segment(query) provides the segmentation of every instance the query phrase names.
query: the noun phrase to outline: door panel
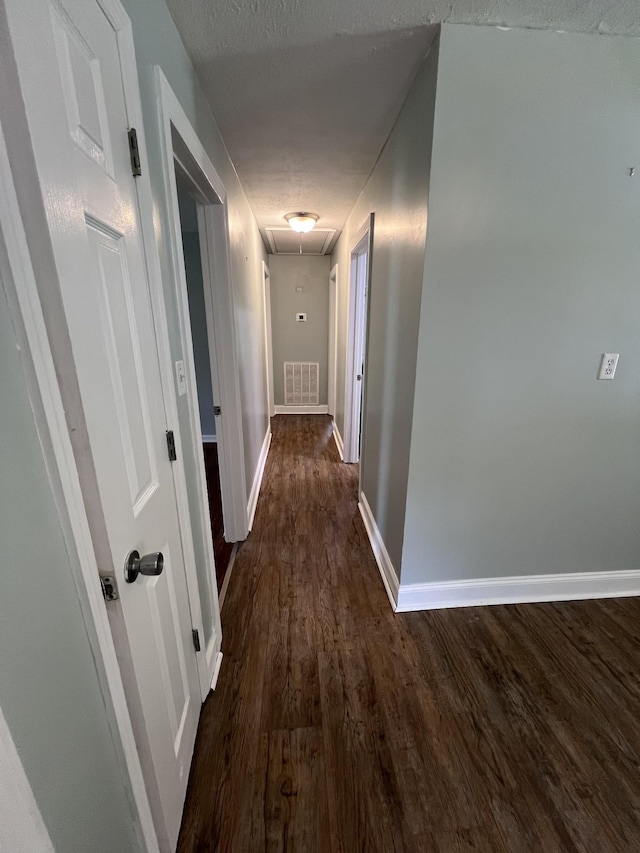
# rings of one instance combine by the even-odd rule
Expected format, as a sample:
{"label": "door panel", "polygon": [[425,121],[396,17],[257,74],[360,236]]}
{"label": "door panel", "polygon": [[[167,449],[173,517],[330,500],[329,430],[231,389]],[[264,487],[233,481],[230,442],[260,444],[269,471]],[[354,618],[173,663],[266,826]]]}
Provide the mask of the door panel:
{"label": "door panel", "polygon": [[140,337],[134,305],[132,281],[129,274],[125,239],[122,235],[109,232],[106,226],[87,217],[88,237],[99,284],[96,300],[100,310],[101,329],[119,427],[119,439],[123,451],[134,515],[139,514],[158,487],[156,453],[153,445],[151,423],[145,386],[143,364],[139,346]]}
{"label": "door panel", "polygon": [[[118,577],[121,605],[142,713],[135,728],[147,742],[144,749],[152,755],[152,768],[146,768],[148,791],[158,791],[160,804],[153,809],[163,850],[175,848],[200,707],[200,693],[173,477],[166,446],[167,427],[135,181],[131,174],[127,133],[129,127],[124,92],[138,86],[135,79],[123,79],[121,27],[126,26],[126,16],[112,0],[103,7],[95,0],[7,0],[7,9],[52,241],[58,280],[80,390],[92,466],[97,479],[98,495],[84,494],[90,520],[103,515],[112,565],[100,567]],[[163,551],[163,574],[126,583],[122,572],[127,554],[135,548],[140,554]]]}

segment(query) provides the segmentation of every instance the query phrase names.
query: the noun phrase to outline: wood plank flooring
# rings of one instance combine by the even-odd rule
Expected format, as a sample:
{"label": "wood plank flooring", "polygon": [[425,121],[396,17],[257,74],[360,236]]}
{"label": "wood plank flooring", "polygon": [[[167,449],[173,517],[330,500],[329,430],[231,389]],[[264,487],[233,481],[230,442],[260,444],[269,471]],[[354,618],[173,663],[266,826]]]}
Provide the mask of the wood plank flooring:
{"label": "wood plank flooring", "polygon": [[393,615],[357,510],[357,468],[340,463],[327,418],[319,416],[279,416],[273,420],[273,439],[253,531],[238,552],[223,611],[223,663],[218,685],[203,707],[178,848],[180,853],[401,853],[476,851],[599,853],[640,850],[640,600],[634,599],[462,609]]}

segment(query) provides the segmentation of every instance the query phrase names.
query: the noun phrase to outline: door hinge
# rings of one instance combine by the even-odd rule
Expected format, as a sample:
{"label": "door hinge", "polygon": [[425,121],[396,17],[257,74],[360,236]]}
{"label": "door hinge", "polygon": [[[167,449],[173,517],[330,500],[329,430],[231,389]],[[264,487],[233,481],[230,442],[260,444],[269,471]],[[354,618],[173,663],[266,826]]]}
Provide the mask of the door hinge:
{"label": "door hinge", "polygon": [[213,412],[214,416],[220,416],[221,414],[221,407],[219,406],[214,405],[213,408]]}
{"label": "door hinge", "polygon": [[168,456],[170,461],[176,461],[177,457],[175,441],[174,434],[172,430],[168,430],[166,433]]}
{"label": "door hinge", "polygon": [[141,163],[137,136],[137,132],[135,128],[131,128],[128,132],[129,147],[132,173],[134,177],[140,176],[142,174],[141,169]]}
{"label": "door hinge", "polygon": [[199,633],[198,629],[192,629],[192,636],[194,648],[196,652],[200,652],[201,650],[200,640]]}
{"label": "door hinge", "polygon": [[114,576],[101,575],[100,580],[103,596],[106,601],[115,601],[119,599],[119,594],[116,580]]}

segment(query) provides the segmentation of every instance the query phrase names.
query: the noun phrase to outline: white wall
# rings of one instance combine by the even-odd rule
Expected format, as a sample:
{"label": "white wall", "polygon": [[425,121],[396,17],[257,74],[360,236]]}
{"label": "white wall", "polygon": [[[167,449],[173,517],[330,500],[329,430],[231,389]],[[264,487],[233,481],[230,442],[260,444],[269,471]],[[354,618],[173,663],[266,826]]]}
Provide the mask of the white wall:
{"label": "white wall", "polygon": [[[285,361],[319,362],[319,405],[327,405],[328,364],[329,288],[330,258],[326,256],[287,256],[269,255],[270,275],[274,389],[274,401],[276,405],[284,405],[284,391],[283,366]],[[295,316],[299,311],[307,314],[307,322],[297,322]]]}
{"label": "white wall", "polygon": [[[637,39],[447,25],[442,29],[431,172],[429,226],[421,317],[401,583],[552,573],[640,569],[640,286],[640,177],[629,177],[629,167],[638,166],[640,131],[640,43]],[[620,352],[619,372],[613,382],[596,381],[601,353]]]}
{"label": "white wall", "polygon": [[414,82],[394,128],[365,188],[348,219],[331,259],[339,265],[336,420],[340,433],[344,430],[345,388],[350,254],[356,235],[371,212],[375,213],[369,306],[369,328],[361,468],[362,487],[395,567],[401,562],[420,306],[423,274],[429,191],[429,167],[437,68],[438,46],[436,40]]}

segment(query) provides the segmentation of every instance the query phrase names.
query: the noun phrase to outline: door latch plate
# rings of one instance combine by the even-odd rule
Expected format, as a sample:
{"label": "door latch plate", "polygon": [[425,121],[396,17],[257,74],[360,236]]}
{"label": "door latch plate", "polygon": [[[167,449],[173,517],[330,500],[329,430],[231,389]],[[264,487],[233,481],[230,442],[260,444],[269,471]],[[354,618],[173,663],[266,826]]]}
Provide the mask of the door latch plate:
{"label": "door latch plate", "polygon": [[105,601],[115,601],[119,599],[119,593],[116,579],[112,576],[101,575],[100,579],[103,595]]}

